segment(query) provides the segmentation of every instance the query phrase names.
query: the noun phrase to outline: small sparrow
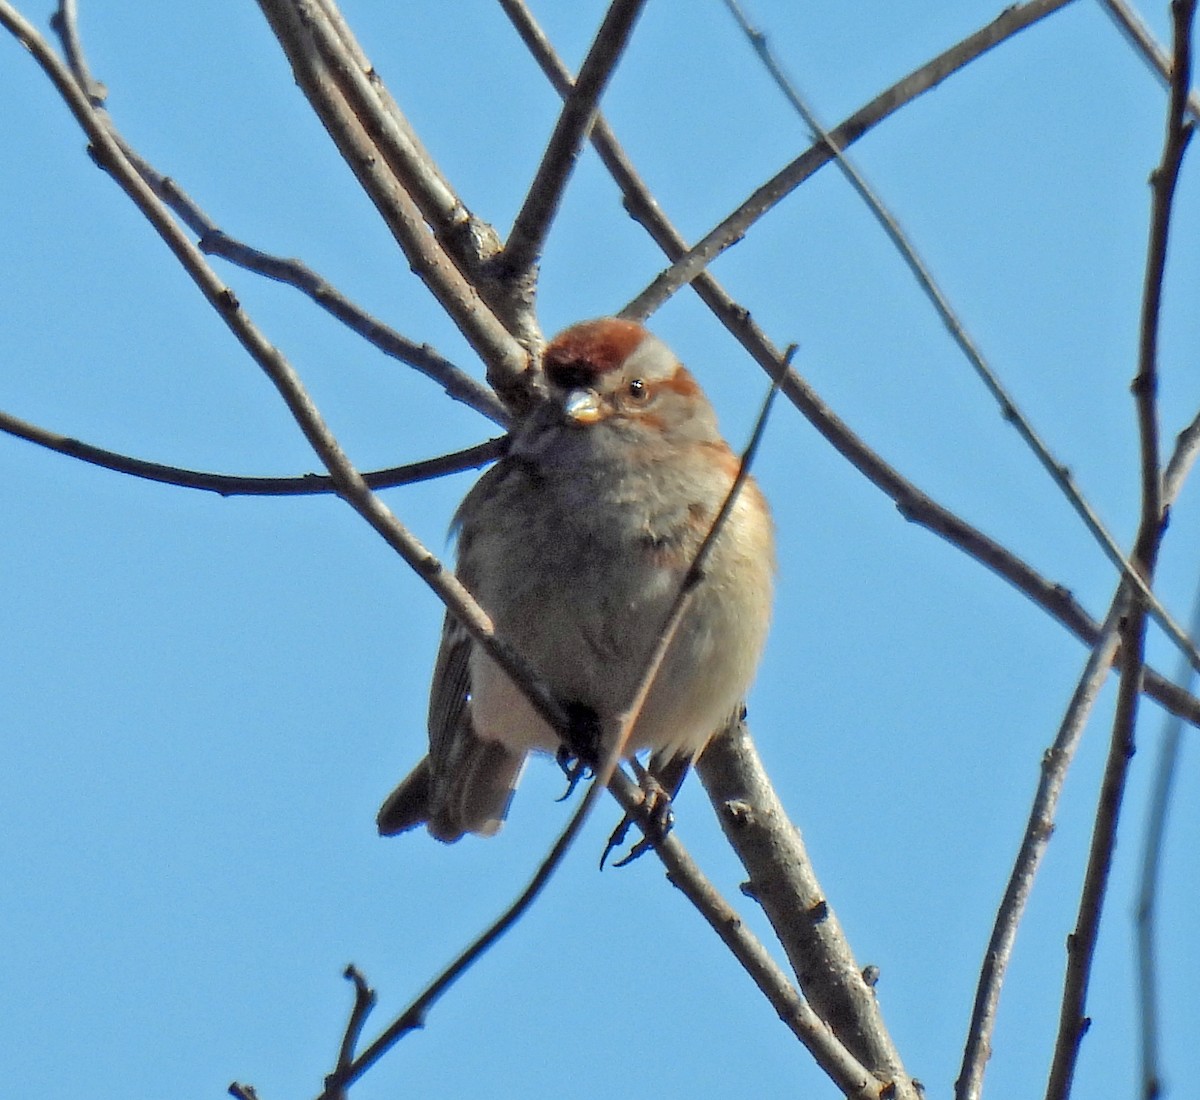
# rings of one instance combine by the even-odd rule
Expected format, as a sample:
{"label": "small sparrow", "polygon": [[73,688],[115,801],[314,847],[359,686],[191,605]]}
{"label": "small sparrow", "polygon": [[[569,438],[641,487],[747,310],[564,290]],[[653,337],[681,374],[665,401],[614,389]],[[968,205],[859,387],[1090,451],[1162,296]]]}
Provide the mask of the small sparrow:
{"label": "small sparrow", "polygon": [[[558,335],[545,348],[542,365],[550,397],[515,427],[509,451],[471,490],[457,511],[458,576],[491,618],[499,635],[519,650],[568,712],[593,716],[598,729],[608,732],[634,696],[672,602],[738,471],[739,461],[719,434],[713,409],[696,381],[665,344],[635,322],[608,318],[579,323]],[[769,624],[774,566],[773,529],[768,507],[754,479],[746,480],[712,550],[703,575],[656,676],[626,747],[626,755],[649,748],[662,760],[695,758],[741,703],[759,662]],[[430,752],[386,800],[377,817],[380,834],[393,835],[425,823],[433,837],[452,843],[467,833],[494,835],[500,828],[530,751],[558,752],[561,740],[451,615],[446,614],[432,683],[428,720]]]}

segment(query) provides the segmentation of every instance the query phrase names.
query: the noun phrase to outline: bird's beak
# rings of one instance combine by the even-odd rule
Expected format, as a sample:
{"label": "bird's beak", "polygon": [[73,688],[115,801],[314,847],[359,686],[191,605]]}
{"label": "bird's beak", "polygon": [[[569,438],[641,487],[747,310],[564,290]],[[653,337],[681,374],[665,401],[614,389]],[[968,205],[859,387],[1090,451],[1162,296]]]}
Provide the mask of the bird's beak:
{"label": "bird's beak", "polygon": [[582,425],[589,425],[595,423],[603,417],[603,408],[599,395],[592,389],[578,389],[570,392],[563,403],[563,411],[565,416],[569,421]]}

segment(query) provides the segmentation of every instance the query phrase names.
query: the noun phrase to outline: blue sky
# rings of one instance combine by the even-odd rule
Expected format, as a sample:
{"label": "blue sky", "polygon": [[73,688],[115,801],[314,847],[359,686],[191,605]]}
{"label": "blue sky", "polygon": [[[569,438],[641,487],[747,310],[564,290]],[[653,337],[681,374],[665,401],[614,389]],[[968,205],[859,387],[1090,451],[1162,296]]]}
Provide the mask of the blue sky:
{"label": "blue sky", "polygon": [[[350,996],[339,972],[353,960],[380,991],[373,1034],[518,891],[566,817],[553,764],[531,766],[502,836],[445,848],[422,834],[380,841],[372,825],[378,802],[423,750],[425,698],[441,614],[437,602],[351,510],[331,499],[229,500],[128,479],[2,437],[0,839],[1,1063],[17,1091],[46,1098],[218,1097],[233,1078],[255,1083],[263,1100],[314,1096],[332,1064]],[[882,1009],[910,1071],[943,1096],[955,1077],[978,965],[1047,747],[1086,657],[1072,637],[982,567],[915,526],[781,403],[756,468],[777,515],[782,559],[775,627],[749,710],[758,744],[861,962],[879,965]],[[1131,399],[1151,172],[1160,152],[1165,95],[1094,2],[1079,0],[902,110],[854,147],[853,157],[902,220],[1001,377],[1124,545],[1137,521],[1136,433]],[[280,401],[121,193],[85,156],[80,133],[32,61],[9,39],[0,44],[0,279],[6,302],[0,408],[68,435],[143,458],[221,472],[294,475],[315,462]],[[594,861],[617,812],[605,803],[535,910],[352,1093],[372,1097],[835,1095],[653,859],[600,876]],[[1103,613],[1114,571],[979,385],[865,209],[833,170],[823,169],[713,268],[831,405],[901,472]],[[479,375],[481,367],[414,277],[309,111],[256,6],[83,2],[82,25],[91,60],[124,135],[236,237],[305,260],[367,308]],[[675,224],[695,239],[808,142],[717,0],[653,0],[603,106],[619,137]],[[553,123],[557,103],[494,4],[345,2],[342,8],[378,69],[468,206],[506,232]],[[360,342],[292,291],[222,268],[244,305],[297,367],[354,461],[365,469],[431,456],[493,435],[492,426]],[[747,10],[830,125],[1000,11],[978,0],[878,7],[757,0]],[[1112,706],[1110,684],[1075,763],[1003,999],[987,1095],[1029,1097],[1042,1088]],[[538,307],[545,330],[619,309],[664,265],[591,153],[582,158],[543,264]],[[1144,803],[1162,715],[1146,705],[1095,975],[1077,1095],[1130,1095],[1136,1074],[1130,923]],[[1165,1077],[1182,1089],[1199,1020],[1189,977],[1199,965],[1195,737],[1188,737],[1169,839],[1162,919]],[[1199,408],[1200,184],[1192,160],[1179,187],[1162,348],[1164,440]],[[764,387],[761,374],[686,291],[651,321],[707,387],[735,446],[745,439]],[[694,782],[679,802],[678,834],[763,936],[766,922],[737,891],[740,872]],[[1185,620],[1196,582],[1198,495],[1189,486],[1172,515],[1158,591]],[[401,519],[436,550],[470,474],[386,494]],[[578,65],[604,6],[536,5],[569,64]],[[27,0],[20,9],[44,29],[53,5]],[[1154,636],[1153,661],[1173,671],[1174,654]],[[1165,40],[1166,4],[1142,12]]]}

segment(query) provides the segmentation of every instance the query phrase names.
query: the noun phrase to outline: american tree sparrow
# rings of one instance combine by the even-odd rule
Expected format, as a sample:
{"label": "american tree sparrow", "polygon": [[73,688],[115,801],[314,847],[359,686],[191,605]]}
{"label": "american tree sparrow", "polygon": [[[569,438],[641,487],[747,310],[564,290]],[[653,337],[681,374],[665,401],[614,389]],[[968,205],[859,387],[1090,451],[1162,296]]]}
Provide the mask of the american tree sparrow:
{"label": "american tree sparrow", "polygon": [[[566,709],[595,716],[602,731],[629,705],[684,576],[731,487],[740,463],[719,434],[714,410],[693,377],[662,342],[635,322],[609,318],[575,324],[546,346],[542,365],[550,395],[513,433],[510,450],[471,490],[456,513],[459,576],[508,642],[520,651]],[[774,564],[772,523],[766,502],[753,479],[742,487],[632,730],[626,753],[650,748],[661,758],[695,758],[738,706],[752,680],[768,632]],[[491,836],[500,828],[529,752],[559,750],[559,739],[502,672],[447,613],[432,683],[428,721],[430,752],[387,799],[378,816],[380,834],[392,835],[425,823],[433,837],[452,843],[468,832]]]}

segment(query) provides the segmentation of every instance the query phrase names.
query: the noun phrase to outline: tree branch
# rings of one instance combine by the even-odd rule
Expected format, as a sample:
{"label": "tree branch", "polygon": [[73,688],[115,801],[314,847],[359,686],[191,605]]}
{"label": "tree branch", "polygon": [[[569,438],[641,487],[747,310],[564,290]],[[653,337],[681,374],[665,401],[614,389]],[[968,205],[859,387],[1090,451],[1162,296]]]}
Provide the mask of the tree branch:
{"label": "tree branch", "polygon": [[1015,946],[1016,935],[1046,849],[1054,832],[1056,811],[1066,777],[1100,691],[1108,677],[1118,646],[1118,626],[1129,605],[1123,585],[1100,631],[1100,635],[1089,656],[1053,743],[1043,756],[1039,781],[1018,853],[1012,869],[992,929],[978,981],[959,1075],[955,1083],[955,1100],[977,1100],[982,1094],[983,1079],[992,1051],[991,1042],[1004,978]]}
{"label": "tree branch", "polygon": [[[1168,716],[1164,725],[1148,808],[1135,922],[1138,985],[1139,1025],[1141,1049],[1141,1100],[1157,1100],[1163,1090],[1159,1051],[1157,988],[1156,931],[1157,892],[1161,884],[1161,866],[1168,814],[1182,746],[1183,725],[1176,716]],[[1193,636],[1200,636],[1200,587],[1194,601],[1191,627]],[[1195,673],[1182,661],[1176,674],[1181,684],[1188,685],[1195,681]]]}
{"label": "tree branch", "polygon": [[598,110],[599,100],[624,50],[645,0],[613,0],[569,94],[564,97],[564,105],[524,203],[515,220],[498,265],[506,275],[521,280],[530,279],[566,186]]}
{"label": "tree branch", "polygon": [[[258,0],[261,7],[291,63],[297,82],[420,278],[487,365],[489,380],[509,409],[526,409],[536,398],[536,379],[530,372],[530,353],[512,333],[516,330],[527,345],[537,342],[532,317],[501,319],[454,261],[464,261],[461,249],[449,255],[444,242],[465,226],[465,237],[491,238],[473,221],[441,223],[442,239],[430,231],[420,205],[407,190],[410,184],[428,200],[436,174],[431,168],[423,177],[430,187],[422,191],[411,176],[428,163],[404,136],[405,126],[397,122],[387,100],[380,99],[378,76],[364,74],[362,52],[347,45],[345,23],[332,21],[323,5],[312,0]],[[409,166],[400,153],[413,153],[420,165],[413,165],[413,173],[399,174],[396,165]],[[480,248],[481,259],[490,252],[486,241]]]}
{"label": "tree branch", "polygon": [[[1169,89],[1171,84],[1172,62],[1169,54],[1155,39],[1149,28],[1135,9],[1123,0],[1101,0],[1102,6],[1161,83],[1163,87]],[[1194,121],[1200,121],[1200,95],[1194,90],[1188,90],[1187,111]]]}
{"label": "tree branch", "polygon": [[696,244],[684,251],[621,311],[621,316],[640,320],[655,311],[675,292],[694,281],[722,251],[741,240],[750,226],[807,179],[880,122],[986,52],[1032,24],[1063,7],[1072,0],[1033,0],[1009,7],[992,22],[895,83],[831,131],[755,191],[747,200]]}
{"label": "tree branch", "polygon": [[738,854],[750,877],[743,890],[763,907],[804,993],[819,1015],[850,1052],[880,1077],[898,1082],[897,1096],[918,1094],[887,1031],[872,988],[866,980],[818,879],[801,837],[775,793],[743,720],[734,722],[706,747],[698,772],[726,836]]}
{"label": "tree branch", "polygon": [[[171,486],[208,491],[224,496],[289,496],[337,492],[332,476],[310,473],[294,477],[261,477],[226,475],[186,469],[144,460],[103,449],[37,426],[0,410],[0,431],[61,454],[116,472]],[[463,450],[424,461],[362,473],[365,483],[374,490],[403,486],[486,464],[501,456],[507,444],[507,437],[499,437]]]}

